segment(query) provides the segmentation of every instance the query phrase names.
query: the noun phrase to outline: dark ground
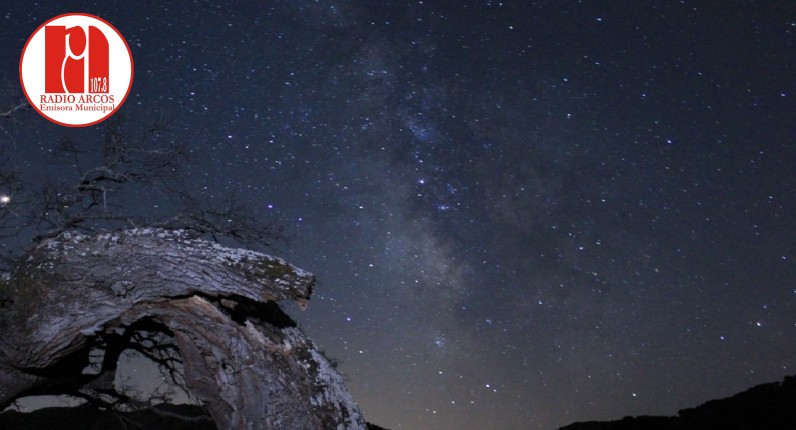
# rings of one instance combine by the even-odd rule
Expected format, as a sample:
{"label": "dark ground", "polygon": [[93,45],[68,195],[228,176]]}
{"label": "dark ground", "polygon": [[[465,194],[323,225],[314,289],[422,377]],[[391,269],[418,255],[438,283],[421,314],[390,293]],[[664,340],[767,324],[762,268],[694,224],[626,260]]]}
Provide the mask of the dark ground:
{"label": "dark ground", "polygon": [[[6,411],[0,415],[0,429],[7,430],[35,430],[39,429],[56,430],[121,430],[133,428],[141,428],[149,430],[216,430],[215,424],[206,416],[203,408],[195,405],[161,405],[154,409],[150,409],[128,414],[109,412],[86,406],[71,408],[43,408],[30,413],[22,413],[14,411]],[[368,430],[389,430],[382,427],[372,424],[368,424]],[[189,417],[188,421],[179,417]]]}
{"label": "dark ground", "polygon": [[796,428],[796,376],[788,376],[781,382],[758,385],[746,391],[728,398],[710,401],[694,408],[680,410],[677,416],[670,417],[652,416],[626,417],[617,421],[574,423],[559,430],[698,430],[762,429],[771,430]]}
{"label": "dark ground", "polygon": [[[574,423],[558,430],[724,430],[743,429],[790,430],[796,428],[796,375],[786,377],[783,381],[759,385],[731,397],[710,401],[694,408],[679,410],[677,417],[651,416],[625,417],[620,420],[600,422],[588,422]],[[112,413],[87,407],[65,408],[45,408],[29,413],[10,411],[0,414],[0,427],[4,430],[32,430],[37,429],[60,430],[112,430],[129,428],[130,424],[150,430],[166,429],[173,430],[215,430],[215,425],[208,419],[202,419],[204,412],[201,407],[189,405],[169,405],[129,414]],[[388,430],[373,424],[368,424],[368,430]],[[177,415],[196,418],[188,421],[178,418]]]}

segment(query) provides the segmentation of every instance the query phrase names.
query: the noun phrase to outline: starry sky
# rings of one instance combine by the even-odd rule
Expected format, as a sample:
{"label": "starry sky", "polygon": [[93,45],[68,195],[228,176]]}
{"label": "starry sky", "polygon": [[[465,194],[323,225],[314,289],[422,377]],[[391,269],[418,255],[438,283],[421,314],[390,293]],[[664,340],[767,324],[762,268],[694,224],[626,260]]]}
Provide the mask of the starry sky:
{"label": "starry sky", "polygon": [[[796,372],[796,11],[796,1],[408,1],[296,0],[159,2],[148,0],[4,2],[0,8],[0,112],[19,102],[18,59],[27,37],[45,20],[65,12],[95,13],[117,27],[130,44],[135,64],[134,88],[120,112],[135,120],[167,119],[174,138],[185,144],[195,161],[183,180],[192,191],[213,200],[235,195],[253,205],[259,217],[284,223],[292,239],[279,247],[279,255],[317,275],[318,287],[307,311],[287,307],[305,331],[335,360],[368,420],[391,429],[553,429],[578,420],[617,419],[625,415],[666,414]],[[102,126],[73,130],[54,125],[27,109],[0,121],[0,132],[20,171],[41,171],[37,159],[52,150],[59,138],[90,139]],[[154,196],[137,202],[141,211],[163,204]]]}

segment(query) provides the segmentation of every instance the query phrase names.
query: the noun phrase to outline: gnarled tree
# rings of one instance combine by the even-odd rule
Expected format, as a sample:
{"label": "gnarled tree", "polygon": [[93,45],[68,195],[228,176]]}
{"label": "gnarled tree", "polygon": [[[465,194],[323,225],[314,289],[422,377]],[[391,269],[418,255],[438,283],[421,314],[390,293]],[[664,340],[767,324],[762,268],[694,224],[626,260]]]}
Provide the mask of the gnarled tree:
{"label": "gnarled tree", "polygon": [[[346,390],[339,374],[274,302],[291,299],[303,304],[309,299],[314,277],[279,259],[257,252],[228,248],[197,238],[186,232],[160,229],[136,229],[88,236],[66,232],[41,242],[0,286],[3,305],[0,318],[0,407],[19,397],[34,394],[71,394],[84,397],[92,390],[110,390],[106,373],[115,371],[117,352],[129,343],[135,330],[160,330],[174,337],[184,368],[184,383],[209,411],[220,429],[288,429],[364,428],[364,422],[355,403]],[[106,356],[98,374],[84,374],[92,349],[102,344]]]}
{"label": "gnarled tree", "polygon": [[[144,407],[114,385],[120,355],[126,350],[135,350],[159,364],[176,383],[188,388],[220,429],[356,429],[366,427],[361,413],[332,365],[277,304],[288,299],[304,306],[310,297],[315,277],[281,260],[263,253],[220,245],[215,239],[262,244],[278,236],[279,230],[254,218],[241,216],[240,207],[205,207],[176,184],[175,162],[183,152],[178,145],[146,145],[160,131],[147,127],[144,137],[131,143],[119,122],[110,122],[99,149],[86,149],[65,139],[58,147],[54,161],[74,167],[76,181],[30,185],[0,160],[0,193],[14,193],[13,198],[0,202],[0,234],[14,238],[28,234],[34,242],[17,254],[4,249],[4,272],[0,272],[0,411],[21,397],[45,394],[66,394],[86,400],[89,404],[124,414]],[[155,220],[146,214],[127,213],[120,197],[130,185],[154,187],[172,197],[173,211]],[[86,156],[96,162],[84,167]]]}

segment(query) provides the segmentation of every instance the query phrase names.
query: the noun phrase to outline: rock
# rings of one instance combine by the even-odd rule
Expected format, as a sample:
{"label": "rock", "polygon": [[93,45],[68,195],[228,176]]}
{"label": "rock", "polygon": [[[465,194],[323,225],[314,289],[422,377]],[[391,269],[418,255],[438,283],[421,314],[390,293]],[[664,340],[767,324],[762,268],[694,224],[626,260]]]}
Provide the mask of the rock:
{"label": "rock", "polygon": [[[137,329],[158,330],[172,338],[184,366],[185,385],[202,403],[220,429],[365,429],[365,422],[358,407],[331,364],[278,306],[277,301],[292,300],[304,306],[311,295],[314,277],[280,259],[252,251],[228,248],[195,237],[183,230],[135,229],[118,232],[89,235],[66,232],[38,244],[0,285],[0,298],[5,298],[0,317],[0,408],[22,396],[80,391],[97,378],[116,370],[116,358]],[[99,375],[84,374],[91,349],[101,344],[107,354]]]}

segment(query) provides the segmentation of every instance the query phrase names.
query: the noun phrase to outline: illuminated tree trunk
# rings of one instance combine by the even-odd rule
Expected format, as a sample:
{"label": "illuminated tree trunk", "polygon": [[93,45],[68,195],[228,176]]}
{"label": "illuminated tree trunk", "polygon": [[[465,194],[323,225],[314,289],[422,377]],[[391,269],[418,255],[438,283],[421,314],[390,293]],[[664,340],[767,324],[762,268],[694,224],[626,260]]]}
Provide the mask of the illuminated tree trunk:
{"label": "illuminated tree trunk", "polygon": [[195,238],[185,232],[155,229],[137,229],[86,236],[68,232],[39,243],[0,286],[0,410],[25,395],[69,393],[96,382],[116,367],[106,366],[99,375],[83,375],[92,348],[145,321],[168,328],[184,364],[185,385],[208,409],[219,429],[358,429],[366,427],[360,411],[344,385],[341,377],[311,342],[276,305],[276,301],[293,300],[303,306],[310,297],[314,277],[277,258],[250,251],[228,248]]}

